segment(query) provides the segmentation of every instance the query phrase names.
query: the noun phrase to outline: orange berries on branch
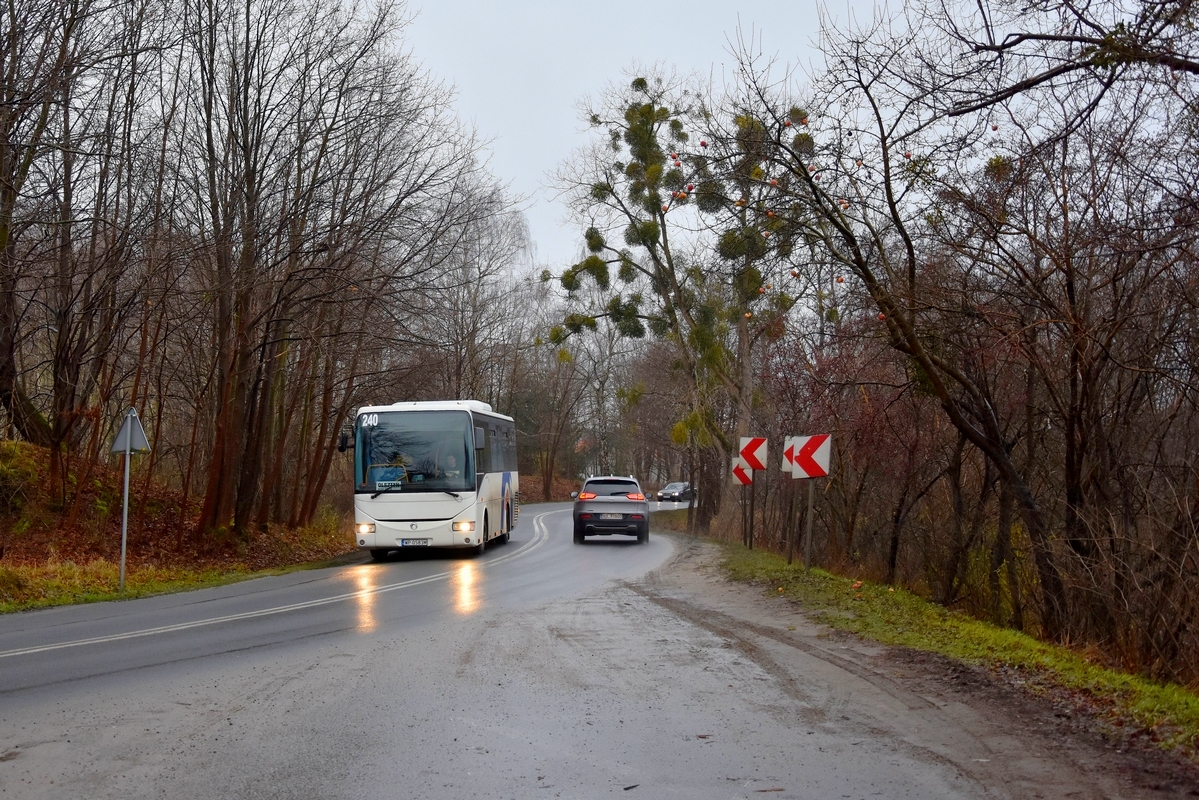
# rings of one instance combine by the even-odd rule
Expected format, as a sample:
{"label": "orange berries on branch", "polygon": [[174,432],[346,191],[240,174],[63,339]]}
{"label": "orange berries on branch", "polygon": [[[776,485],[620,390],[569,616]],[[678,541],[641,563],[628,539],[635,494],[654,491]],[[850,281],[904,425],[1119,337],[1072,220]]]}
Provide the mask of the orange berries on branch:
{"label": "orange berries on branch", "polygon": [[840,284],[844,283],[844,279],[845,280],[843,276],[837,276],[836,281],[839,285]]}

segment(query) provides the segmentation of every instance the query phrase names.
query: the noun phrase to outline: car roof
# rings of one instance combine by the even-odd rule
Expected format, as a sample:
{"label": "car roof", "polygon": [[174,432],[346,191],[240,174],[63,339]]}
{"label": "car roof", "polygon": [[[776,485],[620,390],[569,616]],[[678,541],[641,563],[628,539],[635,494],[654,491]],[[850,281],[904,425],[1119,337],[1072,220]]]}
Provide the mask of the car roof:
{"label": "car roof", "polygon": [[600,481],[608,481],[631,482],[639,485],[637,479],[630,476],[607,475],[605,476],[592,476],[585,479],[585,483]]}

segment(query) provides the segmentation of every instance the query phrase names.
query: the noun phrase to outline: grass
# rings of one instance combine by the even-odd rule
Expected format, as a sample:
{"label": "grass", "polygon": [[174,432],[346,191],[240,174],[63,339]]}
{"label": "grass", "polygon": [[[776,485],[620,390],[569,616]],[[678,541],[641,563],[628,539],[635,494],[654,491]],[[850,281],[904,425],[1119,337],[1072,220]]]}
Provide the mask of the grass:
{"label": "grass", "polygon": [[131,598],[217,586],[252,578],[329,565],[332,559],[355,548],[348,517],[330,507],[322,507],[309,525],[293,529],[276,524],[247,531],[242,538],[230,535],[196,538],[189,533],[195,524],[195,502],[185,506],[178,492],[139,479],[131,505],[125,592],[119,592],[120,521],[111,499],[122,474],[106,465],[96,465],[93,482],[79,490],[79,517],[72,526],[65,508],[38,477],[46,471],[46,451],[22,443],[0,442],[0,567],[0,614],[48,606]]}
{"label": "grass", "polygon": [[1046,643],[1027,635],[948,610],[906,591],[837,576],[818,569],[805,572],[801,563],[787,565],[783,557],[768,552],[727,545],[722,565],[733,579],[770,585],[772,594],[791,597],[816,612],[819,622],[882,643],[937,653],[963,662],[995,670],[1003,668],[1020,670],[1033,690],[1063,688],[1116,728],[1132,728],[1165,749],[1177,748],[1193,759],[1199,752],[1199,694],[1175,684],[1163,684],[1095,664],[1068,647]]}
{"label": "grass", "polygon": [[655,511],[651,513],[651,527],[656,530],[662,530],[680,532],[685,532],[687,529],[687,508],[679,509],[659,511]]}
{"label": "grass", "polygon": [[0,566],[0,614],[36,608],[134,598],[220,586],[248,579],[330,566],[332,559],[255,570],[243,564],[237,564],[197,568],[152,566],[139,566],[127,570],[125,592],[119,592],[119,566],[117,562],[97,559],[79,563],[66,561],[37,565]]}

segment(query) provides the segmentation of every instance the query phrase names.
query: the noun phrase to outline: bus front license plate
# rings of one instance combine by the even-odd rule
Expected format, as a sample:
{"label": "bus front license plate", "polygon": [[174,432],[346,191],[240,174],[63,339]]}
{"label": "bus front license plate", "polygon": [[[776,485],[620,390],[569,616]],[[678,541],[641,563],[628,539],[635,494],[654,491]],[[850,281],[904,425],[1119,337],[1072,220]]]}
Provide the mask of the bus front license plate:
{"label": "bus front license plate", "polygon": [[427,538],[419,538],[417,539],[401,539],[400,543],[402,547],[417,546],[429,546],[431,540]]}
{"label": "bus front license plate", "polygon": [[603,513],[599,515],[601,520],[618,520],[622,519],[623,514],[615,513]]}

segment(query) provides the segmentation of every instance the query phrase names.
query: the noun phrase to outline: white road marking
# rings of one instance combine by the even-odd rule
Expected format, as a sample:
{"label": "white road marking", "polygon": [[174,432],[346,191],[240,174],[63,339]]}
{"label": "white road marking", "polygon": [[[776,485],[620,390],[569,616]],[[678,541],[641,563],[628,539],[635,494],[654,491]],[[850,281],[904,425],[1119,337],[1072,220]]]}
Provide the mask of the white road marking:
{"label": "white road marking", "polygon": [[[453,573],[447,571],[415,579],[293,604],[157,627],[122,633],[17,649],[0,652],[0,659],[95,644],[99,644],[186,630],[222,623],[268,616],[341,602],[394,591],[448,578]],[[556,512],[544,512],[534,517],[533,523],[536,533],[532,540],[515,551],[482,564],[485,568],[524,556],[541,546],[549,537],[548,531],[542,521],[543,517]]]}

